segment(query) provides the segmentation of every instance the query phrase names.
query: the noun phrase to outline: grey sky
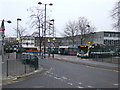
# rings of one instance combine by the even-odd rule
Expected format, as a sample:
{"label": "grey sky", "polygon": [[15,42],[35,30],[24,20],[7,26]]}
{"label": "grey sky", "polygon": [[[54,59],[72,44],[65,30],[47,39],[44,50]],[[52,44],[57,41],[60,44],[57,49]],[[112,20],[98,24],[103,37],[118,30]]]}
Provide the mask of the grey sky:
{"label": "grey sky", "polygon": [[60,33],[62,33],[64,29],[66,23],[70,20],[76,20],[79,18],[77,17],[82,17],[82,16],[87,18],[92,24],[93,25],[97,28],[97,31],[102,30],[107,30],[112,29],[112,18],[110,17],[111,11],[113,8],[117,0],[0,0],[0,20],[4,19],[7,20],[11,20],[12,22],[12,24],[5,24],[6,32],[5,30],[6,35],[12,36],[16,36],[15,31],[12,29],[17,27],[17,23],[16,19],[19,18],[20,18],[23,20],[19,22],[19,25],[24,26],[22,27],[27,28],[28,33],[31,34],[34,30],[29,28],[28,24],[26,24],[29,18],[29,14],[27,11],[27,9],[31,7],[36,6],[44,7],[44,5],[38,5],[38,2],[48,3],[53,3],[53,6],[47,6],[47,10],[48,8],[53,11],[49,13],[51,14],[50,18],[53,19],[54,17],[55,21],[55,26],[57,31],[57,35],[60,36]]}

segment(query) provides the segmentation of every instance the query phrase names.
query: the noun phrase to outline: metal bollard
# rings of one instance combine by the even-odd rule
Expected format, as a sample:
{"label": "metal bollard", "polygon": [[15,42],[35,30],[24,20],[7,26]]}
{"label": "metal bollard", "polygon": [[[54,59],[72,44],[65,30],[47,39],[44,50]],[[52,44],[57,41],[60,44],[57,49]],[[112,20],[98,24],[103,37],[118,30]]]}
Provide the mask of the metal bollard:
{"label": "metal bollard", "polygon": [[8,59],[7,61],[6,72],[7,78],[8,76]]}

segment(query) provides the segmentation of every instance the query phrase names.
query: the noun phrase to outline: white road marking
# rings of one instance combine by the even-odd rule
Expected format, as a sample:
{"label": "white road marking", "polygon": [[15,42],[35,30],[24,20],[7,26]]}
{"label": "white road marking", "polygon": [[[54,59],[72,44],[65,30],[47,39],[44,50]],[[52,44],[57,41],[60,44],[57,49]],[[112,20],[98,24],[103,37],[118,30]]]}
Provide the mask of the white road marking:
{"label": "white road marking", "polygon": [[74,84],[68,82],[67,84],[72,85]]}
{"label": "white road marking", "polygon": [[64,79],[68,79],[67,78],[63,76],[62,78]]}
{"label": "white road marking", "polygon": [[56,77],[53,78],[57,79],[61,79],[62,78]]}
{"label": "white road marking", "polygon": [[33,72],[39,72],[37,70]]}
{"label": "white road marking", "polygon": [[89,66],[85,66],[88,68],[94,68],[96,67]]}
{"label": "white road marking", "polygon": [[118,84],[114,84],[112,85],[118,86]]}
{"label": "white road marking", "polygon": [[80,81],[78,84],[82,84]]}
{"label": "white road marking", "polygon": [[17,78],[12,79],[15,80],[17,80]]}
{"label": "white road marking", "polygon": [[88,86],[88,88],[94,88],[92,86]]}
{"label": "white road marking", "polygon": [[120,71],[113,70],[113,71],[118,72]]}
{"label": "white road marking", "polygon": [[83,88],[85,87],[78,86],[78,88]]}

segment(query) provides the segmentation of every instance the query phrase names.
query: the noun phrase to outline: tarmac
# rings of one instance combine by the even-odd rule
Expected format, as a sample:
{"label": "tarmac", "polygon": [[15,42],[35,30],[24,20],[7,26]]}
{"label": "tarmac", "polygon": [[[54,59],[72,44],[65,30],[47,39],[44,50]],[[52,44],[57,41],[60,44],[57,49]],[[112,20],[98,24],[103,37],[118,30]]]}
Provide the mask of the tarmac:
{"label": "tarmac", "polygon": [[[78,57],[74,56],[62,55],[55,54],[53,59],[51,54],[51,57],[48,57],[48,55],[46,55],[46,59],[52,58],[50,59],[55,60],[61,61],[68,62],[72,63],[85,65],[94,67],[107,69],[114,70],[118,71],[119,73],[120,69],[119,64],[108,63],[104,62],[93,61],[92,59],[82,59]],[[14,83],[20,81],[18,80],[22,80],[23,77],[26,77],[39,72],[43,71],[44,68],[40,65],[39,64],[39,69],[35,71],[28,73],[18,76],[12,76],[4,77],[3,80],[1,76],[0,78],[0,82],[1,80],[0,85],[4,85]],[[39,59],[41,59],[42,60],[40,56]],[[120,60],[120,58],[117,59]],[[0,66],[1,68],[1,63]]]}

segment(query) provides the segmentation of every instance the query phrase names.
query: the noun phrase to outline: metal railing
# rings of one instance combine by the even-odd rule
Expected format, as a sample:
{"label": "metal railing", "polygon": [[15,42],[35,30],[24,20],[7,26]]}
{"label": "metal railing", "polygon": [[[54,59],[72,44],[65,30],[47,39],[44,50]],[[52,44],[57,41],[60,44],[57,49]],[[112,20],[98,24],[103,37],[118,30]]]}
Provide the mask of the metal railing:
{"label": "metal railing", "polygon": [[36,55],[26,54],[18,54],[18,57],[20,58],[14,59],[10,58],[11,57],[13,57],[14,53],[13,55],[9,55],[9,57],[8,59],[5,59],[4,62],[4,76],[14,76],[24,74],[30,72],[31,72],[38,69],[39,66],[38,61],[38,57]]}

